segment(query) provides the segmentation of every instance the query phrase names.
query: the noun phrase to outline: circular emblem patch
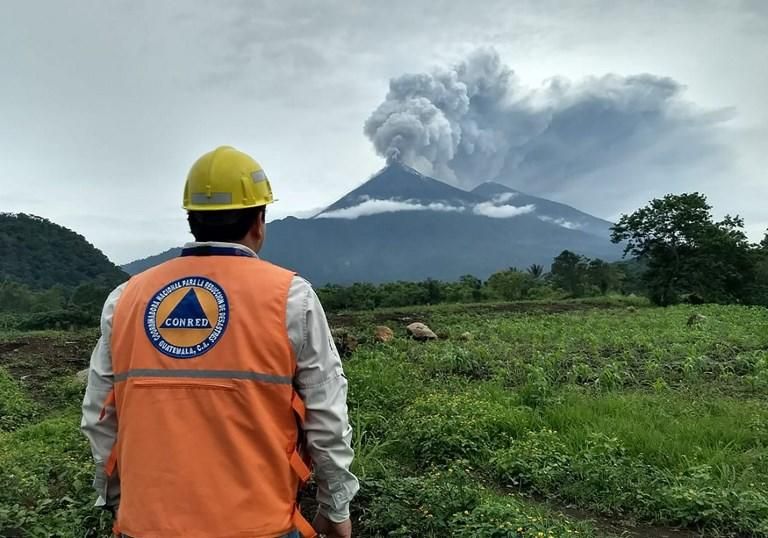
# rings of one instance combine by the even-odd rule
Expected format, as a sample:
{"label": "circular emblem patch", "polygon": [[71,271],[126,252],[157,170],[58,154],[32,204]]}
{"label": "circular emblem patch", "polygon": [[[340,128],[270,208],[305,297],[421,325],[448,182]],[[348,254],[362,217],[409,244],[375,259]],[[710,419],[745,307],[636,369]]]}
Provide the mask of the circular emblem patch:
{"label": "circular emblem patch", "polygon": [[147,336],[156,349],[168,356],[177,359],[188,359],[195,358],[209,351],[221,338],[226,328],[229,316],[228,301],[222,288],[212,280],[202,277],[186,277],[170,283],[154,295],[147,306],[144,321]]}

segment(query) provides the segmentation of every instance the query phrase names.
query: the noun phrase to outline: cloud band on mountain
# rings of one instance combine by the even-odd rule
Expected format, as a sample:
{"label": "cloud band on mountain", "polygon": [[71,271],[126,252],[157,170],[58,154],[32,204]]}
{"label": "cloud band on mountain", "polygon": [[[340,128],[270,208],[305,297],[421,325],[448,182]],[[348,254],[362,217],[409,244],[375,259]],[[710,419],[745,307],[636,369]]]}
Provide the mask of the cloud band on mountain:
{"label": "cloud band on mountain", "polygon": [[442,203],[435,203],[423,204],[411,201],[386,200],[368,199],[357,205],[340,209],[325,212],[316,216],[316,218],[328,218],[355,219],[360,217],[384,213],[390,213],[404,211],[429,211],[452,212],[463,212],[466,208],[458,206],[453,206]]}
{"label": "cloud band on mountain", "polygon": [[486,216],[492,218],[510,218],[534,212],[535,210],[535,206],[531,204],[522,206],[504,205],[497,205],[492,202],[485,202],[475,205],[473,208],[473,212],[478,215]]}
{"label": "cloud band on mountain", "polygon": [[531,204],[523,206],[504,205],[499,203],[509,199],[509,196],[502,196],[488,202],[479,203],[472,206],[456,206],[441,202],[421,203],[411,200],[390,200],[368,199],[354,206],[328,211],[319,214],[314,218],[335,219],[351,219],[378,214],[408,211],[429,211],[462,213],[469,209],[473,214],[495,218],[510,218],[534,212],[536,207]]}
{"label": "cloud band on mountain", "polygon": [[364,130],[379,154],[389,159],[399,159],[424,173],[468,188],[485,180],[497,180],[532,193],[544,194],[578,189],[581,182],[588,185],[640,181],[647,192],[650,182],[669,182],[693,173],[694,165],[719,155],[718,126],[732,115],[730,110],[703,112],[681,98],[684,87],[673,79],[646,74],[631,76],[607,75],[574,82],[556,77],[537,89],[526,88],[493,49],[479,49],[453,68],[418,74],[406,74],[391,80],[386,100],[367,119]]}

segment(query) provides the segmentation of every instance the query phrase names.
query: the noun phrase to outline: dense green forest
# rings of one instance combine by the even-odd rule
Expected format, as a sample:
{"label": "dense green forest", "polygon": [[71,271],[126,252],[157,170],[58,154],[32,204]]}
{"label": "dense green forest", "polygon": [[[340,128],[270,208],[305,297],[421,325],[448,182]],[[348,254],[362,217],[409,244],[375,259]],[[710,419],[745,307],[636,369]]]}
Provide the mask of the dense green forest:
{"label": "dense green forest", "polygon": [[82,236],[70,230],[41,217],[21,213],[17,214],[0,213],[0,279],[10,280],[37,290],[61,286],[73,288],[85,283],[100,283],[110,287],[127,280],[127,275]]}
{"label": "dense green forest", "polygon": [[82,284],[76,287],[55,286],[46,290],[33,290],[26,286],[10,280],[0,280],[0,329],[34,330],[49,329],[66,329],[97,326],[103,303],[112,287],[96,281]]}
{"label": "dense green forest", "polygon": [[455,282],[446,282],[430,279],[420,282],[395,282],[379,284],[357,283],[350,286],[326,285],[317,290],[319,297],[326,308],[332,311],[345,310],[367,310],[380,308],[449,303],[468,303],[537,300],[553,300],[571,298],[591,297],[610,294],[643,295],[646,290],[642,277],[642,266],[636,262],[608,263],[598,259],[590,259],[565,250],[553,260],[552,270],[547,273],[542,265],[533,265],[524,269],[513,267],[495,273],[486,282],[472,275],[465,275]]}
{"label": "dense green forest", "polygon": [[27,330],[51,328],[70,328],[95,325],[103,302],[110,290],[129,277],[82,236],[43,218],[31,215],[0,213],[0,310],[0,327]]}

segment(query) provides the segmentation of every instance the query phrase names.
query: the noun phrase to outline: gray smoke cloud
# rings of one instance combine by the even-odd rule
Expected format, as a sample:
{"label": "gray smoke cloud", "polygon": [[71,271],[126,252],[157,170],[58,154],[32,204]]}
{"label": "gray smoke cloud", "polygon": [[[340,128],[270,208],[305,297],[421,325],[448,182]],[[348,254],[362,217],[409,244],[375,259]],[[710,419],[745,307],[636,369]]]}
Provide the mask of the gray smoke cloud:
{"label": "gray smoke cloud", "polygon": [[391,80],[387,97],[365,123],[364,130],[379,154],[389,159],[399,159],[422,172],[469,188],[483,181],[496,180],[532,193],[548,193],[573,190],[586,183],[642,180],[647,188],[649,181],[669,182],[678,171],[682,176],[692,169],[690,165],[718,154],[717,126],[732,116],[729,110],[703,112],[681,98],[684,87],[671,78],[642,74],[634,76],[605,75],[573,82],[561,77],[550,79],[540,88],[526,88],[493,49],[478,49],[455,67],[419,74],[407,74]]}

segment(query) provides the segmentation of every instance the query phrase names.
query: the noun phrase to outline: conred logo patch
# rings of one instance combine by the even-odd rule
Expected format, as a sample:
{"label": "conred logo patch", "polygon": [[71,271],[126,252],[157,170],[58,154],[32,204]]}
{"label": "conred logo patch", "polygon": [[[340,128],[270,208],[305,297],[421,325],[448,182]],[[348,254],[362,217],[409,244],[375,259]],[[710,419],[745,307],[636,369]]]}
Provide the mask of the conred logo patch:
{"label": "conred logo patch", "polygon": [[155,294],[148,304],[145,314],[145,329],[150,342],[160,351],[170,357],[178,359],[189,359],[197,357],[209,351],[221,338],[226,328],[229,316],[228,301],[222,288],[212,280],[202,277],[186,277],[170,283]]}

